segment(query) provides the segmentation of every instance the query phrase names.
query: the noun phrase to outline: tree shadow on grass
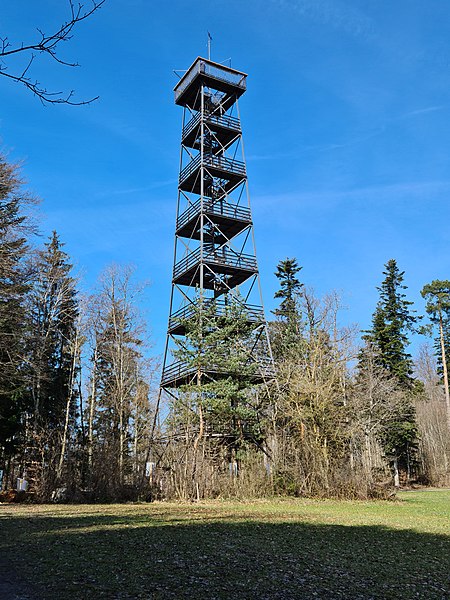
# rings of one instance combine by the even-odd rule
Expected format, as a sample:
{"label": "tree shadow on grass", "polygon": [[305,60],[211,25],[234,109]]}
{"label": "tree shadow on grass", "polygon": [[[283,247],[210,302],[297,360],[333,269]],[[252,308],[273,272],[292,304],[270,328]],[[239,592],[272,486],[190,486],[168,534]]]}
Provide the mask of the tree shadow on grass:
{"label": "tree shadow on grass", "polygon": [[120,516],[108,515],[41,516],[3,520],[0,544],[3,555],[21,578],[34,584],[34,599],[88,600],[100,598],[117,599],[164,599],[168,598],[215,599],[341,599],[421,598],[441,600],[450,598],[450,537],[375,526],[349,526],[302,523],[295,521],[276,522],[216,515],[209,521],[197,514],[185,519],[170,519],[171,512],[160,511],[153,516],[146,513]]}

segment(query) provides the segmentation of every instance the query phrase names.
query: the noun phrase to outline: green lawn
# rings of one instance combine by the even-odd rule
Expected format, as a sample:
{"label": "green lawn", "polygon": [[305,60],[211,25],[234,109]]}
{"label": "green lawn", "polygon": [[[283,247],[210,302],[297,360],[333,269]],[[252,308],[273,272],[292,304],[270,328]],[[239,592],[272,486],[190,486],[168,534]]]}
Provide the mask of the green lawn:
{"label": "green lawn", "polygon": [[314,598],[327,599],[413,598],[438,599],[450,598],[450,491],[445,491],[403,492],[395,502],[359,502],[292,500],[285,499],[253,502],[216,502],[196,504],[167,503],[83,506],[51,506],[1,505],[0,510],[0,567],[2,573],[9,573],[11,587],[15,577],[21,598],[66,600],[75,599],[117,598],[266,599]]}

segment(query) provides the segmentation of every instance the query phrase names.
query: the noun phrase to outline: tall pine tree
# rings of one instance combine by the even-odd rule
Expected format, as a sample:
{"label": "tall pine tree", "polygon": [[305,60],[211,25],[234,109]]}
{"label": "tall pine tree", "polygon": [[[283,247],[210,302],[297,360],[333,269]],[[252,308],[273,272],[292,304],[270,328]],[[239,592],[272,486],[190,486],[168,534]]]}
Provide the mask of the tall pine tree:
{"label": "tall pine tree", "polygon": [[[383,377],[383,373],[390,374],[403,394],[402,401],[391,407],[389,415],[385,422],[379,437],[379,441],[392,468],[395,484],[399,486],[399,478],[401,471],[410,477],[417,444],[417,429],[412,395],[416,388],[413,376],[413,364],[411,356],[406,349],[409,343],[407,332],[413,331],[418,318],[410,308],[413,303],[407,300],[404,292],[407,288],[404,284],[404,272],[400,271],[395,260],[391,259],[386,263],[384,272],[385,278],[379,288],[380,297],[372,319],[372,328],[363,335],[367,347],[361,351],[359,359],[359,371],[364,371],[368,352],[373,354],[375,364]],[[389,404],[389,397],[385,400]]]}
{"label": "tall pine tree", "polygon": [[259,393],[254,381],[264,375],[265,364],[256,362],[260,350],[263,357],[267,357],[265,345],[261,337],[261,332],[250,319],[240,300],[230,296],[225,299],[224,305],[220,305],[214,300],[198,297],[192,315],[185,321],[186,337],[178,342],[178,347],[174,352],[175,358],[183,364],[186,371],[191,374],[190,380],[180,388],[181,395],[172,402],[171,423],[171,434],[178,435],[184,433],[190,447],[186,449],[186,458],[190,454],[192,465],[190,472],[190,483],[186,482],[188,495],[198,495],[204,493],[199,460],[215,460],[222,470],[228,463],[231,473],[238,474],[240,461],[249,451],[262,450],[264,442],[267,393]]}
{"label": "tall pine tree", "polygon": [[272,312],[280,319],[275,323],[271,323],[271,333],[273,349],[275,357],[279,358],[295,350],[297,344],[301,336],[301,331],[302,327],[301,316],[298,306],[298,301],[303,285],[299,280],[297,276],[302,267],[298,265],[297,259],[293,258],[288,258],[279,262],[275,274],[280,283],[280,289],[275,293],[274,298],[281,299],[279,307]]}
{"label": "tall pine tree", "polygon": [[36,461],[37,454],[45,458],[44,462],[48,467],[45,473],[28,473],[28,476],[36,479],[35,484],[40,487],[39,491],[45,495],[51,491],[53,475],[59,470],[56,466],[60,459],[62,434],[67,434],[67,418],[73,422],[75,409],[75,381],[78,368],[78,345],[75,339],[77,335],[78,302],[75,278],[71,276],[72,266],[57,233],[53,233],[45,247],[37,253],[35,282],[29,298],[29,344],[28,357],[31,373],[31,384],[30,388],[32,409],[31,428],[34,437],[29,440],[31,462]]}
{"label": "tall pine tree", "polygon": [[406,349],[409,344],[407,333],[413,331],[418,318],[410,308],[413,303],[407,300],[404,292],[407,288],[404,284],[404,272],[400,271],[395,260],[391,259],[386,263],[384,272],[385,278],[379,288],[380,298],[373,316],[371,330],[367,331],[364,338],[375,351],[378,365],[395,376],[401,385],[406,388],[411,388],[413,381],[413,362],[411,356]]}
{"label": "tall pine tree", "polygon": [[228,298],[225,307],[218,307],[215,301],[203,301],[203,308],[199,309],[202,301],[199,297],[195,314],[186,320],[186,337],[178,346],[174,353],[176,358],[184,363],[188,370],[199,375],[182,389],[196,397],[194,409],[203,421],[200,427],[220,436],[232,448],[236,450],[247,442],[258,444],[261,437],[260,406],[250,392],[254,385],[255,376],[261,367],[254,359],[258,352],[258,341],[260,332],[255,331],[255,325],[250,320],[240,301]]}
{"label": "tall pine tree", "polygon": [[280,282],[280,289],[275,293],[274,298],[278,298],[282,299],[279,307],[273,313],[289,322],[296,319],[297,315],[297,304],[296,297],[304,285],[298,280],[297,275],[302,268],[298,263],[297,259],[287,259],[279,262],[275,274]]}
{"label": "tall pine tree", "polygon": [[25,298],[29,288],[29,274],[25,264],[28,251],[27,243],[28,221],[24,214],[24,207],[30,200],[20,189],[20,182],[15,166],[9,164],[0,155],[0,469],[7,472],[10,460],[20,442],[24,427],[24,414],[27,408],[27,396],[25,387],[24,370],[25,310]]}

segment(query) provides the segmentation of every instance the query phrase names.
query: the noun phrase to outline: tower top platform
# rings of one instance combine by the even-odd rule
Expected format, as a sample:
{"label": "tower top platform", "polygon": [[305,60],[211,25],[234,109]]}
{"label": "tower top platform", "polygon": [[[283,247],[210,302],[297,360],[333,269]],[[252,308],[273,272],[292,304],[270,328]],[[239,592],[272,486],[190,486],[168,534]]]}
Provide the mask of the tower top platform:
{"label": "tower top platform", "polygon": [[175,104],[183,106],[188,106],[198,111],[200,107],[200,89],[202,85],[217,91],[221,92],[227,97],[239,97],[246,91],[246,74],[231,68],[204,58],[198,57],[177,84],[174,89],[175,95]]}

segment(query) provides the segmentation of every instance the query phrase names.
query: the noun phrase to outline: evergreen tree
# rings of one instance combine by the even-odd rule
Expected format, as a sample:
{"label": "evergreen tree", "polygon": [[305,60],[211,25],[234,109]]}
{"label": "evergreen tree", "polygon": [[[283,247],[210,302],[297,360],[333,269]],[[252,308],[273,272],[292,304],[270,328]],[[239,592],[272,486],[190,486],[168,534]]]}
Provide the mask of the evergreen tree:
{"label": "evergreen tree", "polygon": [[215,301],[203,301],[199,297],[196,312],[186,322],[186,336],[174,353],[176,358],[184,363],[187,369],[198,375],[190,384],[184,386],[183,391],[195,396],[195,409],[203,421],[202,427],[223,437],[227,444],[235,450],[243,446],[247,442],[259,444],[262,434],[259,410],[260,406],[250,392],[254,385],[255,376],[261,366],[253,358],[258,352],[258,335],[255,331],[254,323],[250,322],[241,302],[230,298],[224,309],[219,309]]}
{"label": "evergreen tree", "polygon": [[[258,355],[267,359],[267,350],[261,337],[261,333],[249,319],[241,300],[229,296],[220,305],[211,299],[197,298],[194,314],[185,321],[186,335],[179,343],[174,355],[183,365],[183,371],[190,373],[190,380],[180,388],[180,394],[173,401],[170,421],[172,434],[183,437],[187,442],[185,454],[186,467],[184,487],[188,496],[203,494],[210,484],[203,478],[210,467],[199,468],[212,460],[223,471],[228,463],[231,473],[236,475],[240,470],[240,462],[252,452],[262,450],[264,441],[267,395],[259,392],[255,380],[261,377],[259,370],[266,368],[258,361]],[[188,465],[189,461],[193,467],[189,470]]]}
{"label": "evergreen tree", "polygon": [[300,312],[298,308],[298,301],[303,285],[296,276],[302,269],[295,258],[291,259],[288,258],[279,262],[275,274],[280,282],[280,289],[275,293],[274,298],[281,298],[280,306],[272,312],[280,319],[276,322],[271,324],[271,335],[274,354],[277,358],[281,358],[290,352],[294,351],[300,341],[303,325]]}
{"label": "evergreen tree", "polygon": [[297,306],[296,297],[300,292],[303,284],[298,280],[297,275],[303,267],[298,265],[297,259],[286,259],[278,263],[275,275],[280,280],[280,289],[275,293],[274,298],[281,298],[282,300],[279,307],[274,312],[274,314],[289,322],[296,320],[297,314]]}
{"label": "evergreen tree", "polygon": [[404,473],[407,479],[409,480],[417,461],[416,457],[418,445],[418,431],[414,406],[407,394],[404,393],[402,400],[397,406],[388,412],[385,420],[379,433],[379,440],[381,444],[385,455],[391,465],[394,477],[394,483],[397,488],[400,483],[400,473]]}
{"label": "evergreen tree", "polygon": [[14,453],[19,443],[24,424],[24,415],[27,405],[23,368],[25,325],[25,297],[29,288],[28,273],[25,263],[28,251],[26,236],[28,232],[28,219],[23,215],[24,206],[30,201],[20,190],[20,181],[15,167],[8,164],[0,155],[0,468],[5,469],[7,461]]}
{"label": "evergreen tree", "polygon": [[386,263],[384,272],[385,278],[379,288],[380,298],[372,319],[372,327],[363,338],[374,348],[377,358],[377,363],[397,378],[401,385],[407,388],[411,388],[413,384],[412,374],[413,370],[413,364],[411,356],[406,350],[409,343],[407,332],[413,331],[418,319],[409,308],[413,303],[407,300],[403,290],[408,289],[403,283],[405,273],[400,271],[395,260],[391,259]]}
{"label": "evergreen tree", "polygon": [[[379,288],[380,298],[372,319],[372,329],[366,332],[363,338],[367,344],[360,353],[358,369],[361,374],[367,361],[367,352],[372,354],[375,367],[379,369],[379,377],[385,377],[384,373],[390,375],[402,394],[400,401],[389,407],[388,415],[379,433],[379,441],[393,471],[395,484],[399,485],[399,473],[403,472],[410,476],[417,446],[417,428],[412,397],[419,389],[413,377],[413,364],[411,356],[406,350],[409,343],[407,332],[413,331],[418,319],[410,308],[413,303],[405,299],[404,272],[400,271],[395,260],[391,259],[386,263],[384,272],[385,278]],[[390,399],[386,397],[385,401],[388,407]]]}
{"label": "evergreen tree", "polygon": [[78,315],[78,303],[75,279],[71,275],[72,267],[56,232],[53,232],[49,242],[45,244],[45,249],[38,252],[36,265],[37,273],[36,281],[31,294],[30,304],[31,322],[31,363],[33,370],[33,383],[32,392],[35,418],[47,428],[57,429],[61,424],[66,404],[67,397],[71,394],[73,361],[72,342],[76,332],[76,322]]}
{"label": "evergreen tree", "polygon": [[35,462],[37,454],[45,456],[45,463],[48,468],[46,473],[41,473],[42,481],[38,481],[38,474],[28,473],[29,477],[36,478],[36,485],[41,484],[40,492],[45,495],[51,491],[54,475],[61,470],[56,468],[61,454],[61,440],[65,449],[67,445],[68,425],[67,421],[74,422],[76,393],[75,383],[79,365],[79,348],[76,342],[77,332],[78,304],[76,282],[71,274],[72,266],[55,231],[44,249],[37,252],[35,281],[29,297],[29,324],[28,361],[30,366],[33,439],[28,441],[33,450],[28,458]]}

